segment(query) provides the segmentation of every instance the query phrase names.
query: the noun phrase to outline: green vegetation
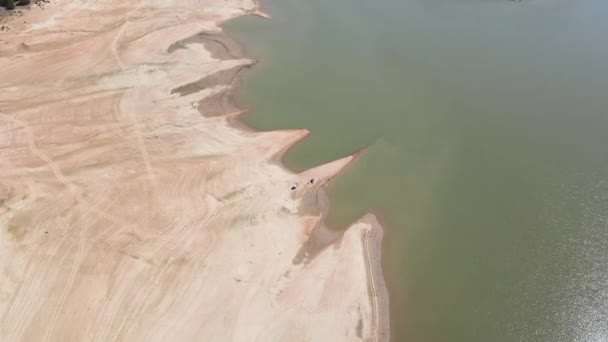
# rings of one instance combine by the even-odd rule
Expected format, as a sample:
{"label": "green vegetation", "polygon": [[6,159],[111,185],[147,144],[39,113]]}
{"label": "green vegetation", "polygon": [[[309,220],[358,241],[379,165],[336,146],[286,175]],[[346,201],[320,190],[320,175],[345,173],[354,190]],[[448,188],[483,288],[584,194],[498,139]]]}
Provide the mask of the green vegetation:
{"label": "green vegetation", "polygon": [[0,0],[0,6],[4,7],[10,10],[14,9],[17,6],[24,6],[29,5],[31,1],[29,0],[17,0],[16,2],[13,0]]}

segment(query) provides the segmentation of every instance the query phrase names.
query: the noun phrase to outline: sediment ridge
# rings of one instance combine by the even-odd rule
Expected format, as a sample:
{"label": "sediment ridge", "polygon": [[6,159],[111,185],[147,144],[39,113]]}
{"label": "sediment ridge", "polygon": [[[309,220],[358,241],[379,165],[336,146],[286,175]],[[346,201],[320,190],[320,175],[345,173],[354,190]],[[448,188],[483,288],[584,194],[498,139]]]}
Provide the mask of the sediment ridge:
{"label": "sediment ridge", "polygon": [[134,1],[100,0],[78,1],[56,0],[53,6],[30,9],[16,20],[3,23],[11,28],[0,34],[0,338],[4,341],[357,341],[385,341],[389,340],[388,297],[380,265],[381,226],[373,215],[367,214],[339,235],[324,228],[327,205],[325,186],[357,156],[348,156],[295,175],[277,162],[284,151],[309,133],[305,130],[254,132],[236,121],[242,111],[229,99],[240,74],[254,64],[221,37],[220,23],[247,14],[265,15],[253,0]]}

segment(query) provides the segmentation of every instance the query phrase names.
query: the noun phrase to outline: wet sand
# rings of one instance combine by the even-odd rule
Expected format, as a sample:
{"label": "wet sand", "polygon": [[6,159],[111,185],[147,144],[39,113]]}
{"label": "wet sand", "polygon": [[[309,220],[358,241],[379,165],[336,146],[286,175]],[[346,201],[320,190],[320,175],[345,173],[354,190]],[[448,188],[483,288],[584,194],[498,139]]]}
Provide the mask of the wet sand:
{"label": "wet sand", "polygon": [[388,340],[388,300],[380,265],[381,228],[373,215],[365,215],[341,235],[330,234],[322,224],[328,206],[324,188],[355,156],[349,156],[295,175],[278,162],[282,153],[309,133],[305,130],[254,132],[236,121],[241,111],[230,96],[243,71],[255,64],[222,37],[218,24],[242,15],[260,14],[254,1],[246,0],[169,1],[140,2],[59,0],[43,9],[33,8],[8,24],[11,29],[0,38],[0,293],[0,339],[4,341],[134,341],[199,340],[203,341]]}

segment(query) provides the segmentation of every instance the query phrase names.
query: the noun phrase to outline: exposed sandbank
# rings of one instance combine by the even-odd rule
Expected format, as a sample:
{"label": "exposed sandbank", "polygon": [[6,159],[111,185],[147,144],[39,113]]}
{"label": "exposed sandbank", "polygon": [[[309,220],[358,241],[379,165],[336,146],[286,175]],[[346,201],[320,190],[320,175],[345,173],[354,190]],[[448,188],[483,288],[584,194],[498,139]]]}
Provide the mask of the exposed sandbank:
{"label": "exposed sandbank", "polygon": [[287,148],[307,135],[307,130],[256,132],[234,125],[239,109],[228,97],[241,71],[254,64],[220,39],[218,24],[240,15],[260,13],[252,0],[155,1],[129,2],[112,0],[79,2],[59,0],[43,10],[34,7],[11,25],[0,41],[0,272],[0,341],[168,341],[220,341],[365,340],[384,341],[388,339],[388,301],[380,266],[381,229],[374,216],[366,215],[337,239],[322,228],[327,206],[323,187],[355,157],[349,156],[295,175],[276,162]]}

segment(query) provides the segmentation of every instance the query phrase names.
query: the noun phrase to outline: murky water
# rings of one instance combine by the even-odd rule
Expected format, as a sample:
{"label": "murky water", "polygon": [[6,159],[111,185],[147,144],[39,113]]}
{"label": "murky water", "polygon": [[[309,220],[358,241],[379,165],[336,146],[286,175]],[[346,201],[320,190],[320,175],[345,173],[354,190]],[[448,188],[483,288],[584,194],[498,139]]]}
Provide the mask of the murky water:
{"label": "murky water", "polygon": [[262,62],[248,75],[242,96],[244,102],[255,108],[244,120],[257,129],[308,128],[313,134],[289,152],[284,161],[293,169],[304,169],[368,146],[366,153],[331,187],[332,203],[330,222],[336,227],[344,226],[370,209],[379,214],[387,230],[385,245],[385,272],[390,284],[393,341],[608,341],[608,43],[608,2],[601,0],[525,0],[518,2],[503,0],[270,0],[268,6],[275,19],[244,18],[230,23],[226,29],[246,43],[251,55]]}

